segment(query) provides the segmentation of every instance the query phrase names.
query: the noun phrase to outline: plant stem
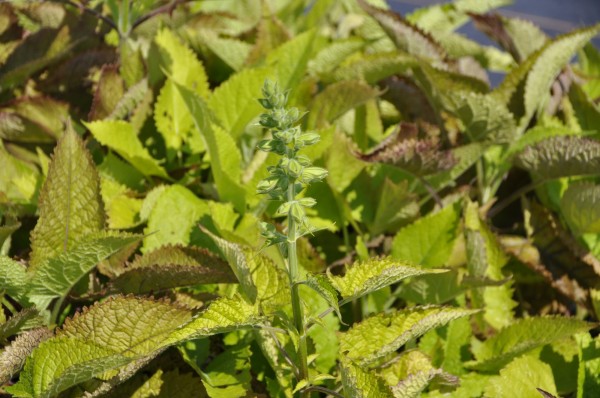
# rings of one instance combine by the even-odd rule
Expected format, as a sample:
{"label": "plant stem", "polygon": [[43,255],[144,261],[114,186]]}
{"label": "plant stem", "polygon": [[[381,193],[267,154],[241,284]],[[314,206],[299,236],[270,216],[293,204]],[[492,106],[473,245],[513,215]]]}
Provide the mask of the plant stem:
{"label": "plant stem", "polygon": [[[299,292],[298,275],[298,267],[296,238],[296,224],[292,214],[288,214],[288,264],[294,324],[299,335],[298,354],[298,358],[300,362],[298,365],[299,371],[299,380],[308,380],[308,372],[307,349],[306,337],[303,312]],[[288,201],[294,201],[296,196],[295,189],[295,184],[292,180],[288,187]],[[311,394],[308,392],[298,392],[299,397],[307,397]]]}

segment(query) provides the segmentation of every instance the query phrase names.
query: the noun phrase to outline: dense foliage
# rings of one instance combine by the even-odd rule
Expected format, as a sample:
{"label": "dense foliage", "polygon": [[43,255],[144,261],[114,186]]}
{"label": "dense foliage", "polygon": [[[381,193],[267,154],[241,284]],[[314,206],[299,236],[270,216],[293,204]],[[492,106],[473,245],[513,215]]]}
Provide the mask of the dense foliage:
{"label": "dense foliage", "polygon": [[[530,22],[493,13],[508,0],[462,0],[421,9],[408,16],[397,15],[381,0],[35,1],[0,3],[0,198],[0,386],[15,397],[317,397],[590,397],[600,395],[600,339],[596,330],[600,314],[600,54],[589,42],[600,33],[600,24],[551,39]],[[498,46],[480,45],[456,31],[470,20]],[[489,76],[502,76],[500,84],[492,88]]]}

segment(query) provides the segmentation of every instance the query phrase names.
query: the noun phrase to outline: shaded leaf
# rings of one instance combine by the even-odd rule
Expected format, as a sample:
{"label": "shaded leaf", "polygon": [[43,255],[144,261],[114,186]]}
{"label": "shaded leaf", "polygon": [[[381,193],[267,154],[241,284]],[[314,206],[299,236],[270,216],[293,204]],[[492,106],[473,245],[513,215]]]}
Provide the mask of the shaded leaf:
{"label": "shaded leaf", "polygon": [[592,338],[588,333],[576,335],[579,351],[578,355],[579,359],[579,365],[577,383],[577,398],[582,398],[597,395],[600,391],[600,340],[597,338]]}
{"label": "shaded leaf", "polygon": [[600,233],[600,185],[596,185],[588,182],[576,182],[571,184],[563,194],[560,204],[562,213],[573,231],[578,234],[587,233]]}
{"label": "shaded leaf", "polygon": [[109,116],[115,109],[119,101],[122,97],[125,91],[125,84],[118,71],[118,66],[109,64],[103,66],[101,71],[99,80],[95,91],[91,108],[88,118],[89,121],[100,120]]}
{"label": "shaded leaf", "polygon": [[[514,360],[500,371],[500,375],[490,379],[485,390],[485,396],[492,398],[508,398],[517,396],[527,398],[552,397],[557,394],[551,367],[547,364],[531,356],[523,356]],[[546,395],[541,392],[545,390],[552,392]]]}
{"label": "shaded leaf", "polygon": [[323,275],[316,274],[318,275],[309,275],[308,279],[304,283],[309,287],[318,293],[327,303],[330,306],[334,309],[337,315],[340,320],[342,319],[340,312],[338,303],[337,292],[328,279]]}
{"label": "shaded leaf", "polygon": [[44,321],[39,312],[34,308],[26,308],[16,313],[5,322],[0,325],[0,341],[4,341],[9,337],[27,330],[43,326]]}
{"label": "shaded leaf", "polygon": [[84,144],[74,131],[69,123],[65,133],[56,146],[45,183],[41,190],[39,202],[39,219],[31,235],[31,250],[30,263],[34,270],[45,260],[53,257],[74,247],[76,242],[88,235],[101,231],[104,227],[104,212],[100,192],[98,175],[91,157]]}
{"label": "shaded leaf", "polygon": [[0,258],[0,289],[21,303],[27,303],[27,293],[28,295],[27,283],[28,277],[25,265],[15,261],[6,256],[1,255]]}
{"label": "shaded leaf", "polygon": [[39,344],[53,335],[52,331],[44,327],[27,331],[19,336],[7,346],[4,349],[0,355],[0,386],[9,381],[15,374],[19,372],[25,363],[26,359]]}
{"label": "shaded leaf", "polygon": [[32,97],[21,97],[11,102],[0,110],[0,137],[13,142],[34,143],[51,143],[60,138],[64,129],[63,125],[68,116],[69,105],[49,97],[41,96],[34,96]]}

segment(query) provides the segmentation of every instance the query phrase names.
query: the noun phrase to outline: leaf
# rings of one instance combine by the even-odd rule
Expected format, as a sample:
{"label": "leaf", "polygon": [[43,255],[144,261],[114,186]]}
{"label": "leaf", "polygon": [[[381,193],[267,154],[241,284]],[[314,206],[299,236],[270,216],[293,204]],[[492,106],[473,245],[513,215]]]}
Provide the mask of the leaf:
{"label": "leaf", "polygon": [[252,46],[247,42],[233,38],[220,36],[211,30],[207,29],[203,29],[198,32],[198,36],[203,44],[226,64],[235,71],[238,72],[244,67]]}
{"label": "leaf", "polygon": [[10,141],[28,143],[28,142],[43,143],[51,143],[62,136],[64,120],[68,118],[69,105],[65,103],[46,96],[34,96],[32,97],[21,97],[11,102],[0,110],[0,137]]}
{"label": "leaf", "polygon": [[160,368],[149,377],[145,374],[148,370],[144,370],[143,374],[136,374],[136,376],[124,383],[113,388],[106,394],[101,395],[95,390],[93,396],[101,396],[107,398],[132,397],[139,398],[182,398],[193,397],[204,398],[208,397],[205,389],[202,383],[202,379],[189,372],[184,372],[177,369],[167,371]]}
{"label": "leaf", "polygon": [[333,286],[327,278],[323,275],[315,274],[317,275],[310,275],[304,283],[309,287],[315,291],[326,301],[328,305],[334,309],[340,321],[342,318],[339,308],[337,294],[337,292]]}
{"label": "leaf", "polygon": [[89,121],[100,120],[109,116],[114,110],[125,92],[125,84],[118,71],[118,66],[116,65],[107,64],[102,67],[96,90],[95,90],[91,108],[88,118]]}
{"label": "leaf", "polygon": [[517,320],[512,324],[502,329],[495,335],[486,340],[474,350],[476,360],[465,363],[467,368],[483,371],[497,371],[514,359],[533,349],[573,335],[577,333],[583,333],[595,326],[587,322],[571,318],[551,317],[532,317]]}
{"label": "leaf", "polygon": [[325,76],[324,80],[327,81],[361,80],[374,85],[391,76],[402,74],[406,74],[410,68],[418,66],[418,62],[412,57],[408,55],[395,52],[389,53],[378,53],[368,54],[356,58],[352,58],[338,67],[334,68],[330,74]]}
{"label": "leaf", "polygon": [[600,391],[600,340],[597,338],[593,338],[587,333],[576,336],[579,350],[578,356],[579,358],[579,365],[577,383],[577,398],[582,398],[597,395]]}
{"label": "leaf", "polygon": [[392,312],[387,314],[381,313],[369,318],[355,325],[342,335],[340,342],[340,352],[362,366],[372,365],[384,358],[389,354],[393,353],[408,342],[419,337],[428,331],[444,325],[453,320],[477,313],[477,310],[445,307],[412,307],[408,309]]}
{"label": "leaf", "polygon": [[[525,398],[537,398],[557,395],[557,393],[551,367],[547,364],[531,356],[523,356],[514,360],[500,371],[500,375],[490,379],[485,390],[485,396],[492,398],[507,398],[519,396]],[[546,390],[554,395],[540,395],[540,389]]]}
{"label": "leaf", "polygon": [[11,336],[34,328],[43,326],[45,322],[36,308],[26,308],[16,313],[5,322],[0,325],[0,341],[4,341]]}
{"label": "leaf", "polygon": [[246,246],[230,242],[216,236],[206,230],[204,230],[214,242],[221,251],[228,262],[240,283],[240,290],[243,296],[253,303],[257,303],[267,312],[278,309],[280,305],[288,304],[290,295],[289,290],[289,281],[283,270],[277,267],[269,257]]}
{"label": "leaf", "polygon": [[30,205],[35,203],[41,181],[41,175],[37,168],[31,164],[15,157],[8,152],[0,142],[0,167],[3,171],[0,175],[0,191],[6,199],[16,204]]}
{"label": "leaf", "polygon": [[498,329],[511,323],[514,317],[513,309],[518,304],[512,300],[513,290],[510,284],[502,282],[506,279],[503,270],[509,259],[505,253],[494,235],[488,227],[479,217],[477,204],[468,201],[465,213],[465,240],[467,256],[467,266],[469,274],[473,277],[479,279],[488,278],[493,281],[498,281],[501,286],[489,286],[474,290],[473,305],[484,309],[484,319],[493,327]]}
{"label": "leaf", "polygon": [[212,302],[206,310],[193,320],[170,334],[163,342],[163,346],[166,346],[199,338],[229,332],[235,330],[255,327],[260,325],[262,321],[257,312],[256,307],[247,303],[239,295],[232,298],[221,298]]}
{"label": "leaf", "polygon": [[310,111],[308,115],[307,126],[308,129],[320,128],[334,121],[347,112],[363,104],[379,95],[379,91],[364,83],[359,81],[343,81],[329,85],[321,92],[315,96],[310,107]]}
{"label": "leaf", "polygon": [[63,136],[59,141],[55,149],[46,180],[41,190],[39,202],[39,219],[31,235],[31,248],[30,265],[34,270],[45,260],[51,258],[74,247],[77,241],[88,235],[101,231],[104,227],[104,212],[100,192],[98,175],[90,155],[83,143],[74,131],[69,123]]}
{"label": "leaf", "polygon": [[418,176],[424,176],[442,171],[449,170],[456,162],[451,152],[440,149],[440,140],[438,136],[428,132],[420,134],[419,128],[416,124],[401,122],[393,133],[378,145],[365,154],[356,154],[360,159],[367,162],[374,162],[388,164],[398,167]]}
{"label": "leaf", "polygon": [[259,115],[262,109],[259,103],[256,99],[266,78],[272,75],[272,70],[269,68],[244,69],[240,72],[233,75],[229,79],[214,90],[213,94],[207,102],[208,108],[213,112],[221,127],[235,139],[239,138],[242,134],[250,121]]}
{"label": "leaf", "polygon": [[322,78],[334,72],[347,57],[363,49],[366,45],[365,41],[358,38],[351,38],[349,39],[337,40],[330,43],[317,53],[317,54],[308,64],[308,68],[309,74],[318,76]]}
{"label": "leaf", "polygon": [[89,123],[83,123],[86,127],[101,144],[107,146],[116,152],[146,176],[150,175],[168,178],[166,171],[162,168],[157,160],[153,158],[139,140],[133,128],[132,124],[125,121],[115,120],[106,120],[102,121],[96,121]]}
{"label": "leaf", "polygon": [[212,117],[206,105],[202,99],[184,87],[177,85],[177,89],[183,98],[188,110],[191,114],[197,129],[203,137],[207,147],[211,162],[211,168],[221,200],[231,202],[239,213],[244,213],[246,208],[245,199],[245,189],[240,185],[241,175],[241,154],[235,143],[234,139],[226,129],[222,129],[217,125],[212,123]]}
{"label": "leaf", "polygon": [[592,27],[580,29],[554,39],[543,48],[541,53],[533,65],[525,83],[525,91],[524,98],[525,114],[521,120],[521,126],[526,126],[531,118],[536,112],[540,112],[545,104],[551,86],[559,72],[569,61],[577,51],[600,32],[600,23]]}
{"label": "leaf", "polygon": [[111,281],[111,286],[120,292],[140,294],[151,292],[157,292],[172,288],[199,284],[220,283],[237,283],[236,278],[228,264],[214,254],[203,248],[167,245],[135,258],[130,267]]}
{"label": "leaf", "polygon": [[141,235],[133,235],[103,233],[93,235],[79,241],[75,247],[54,257],[47,259],[39,264],[36,268],[30,284],[30,291],[28,295],[37,301],[47,302],[51,299],[57,297],[65,297],[77,282],[100,262],[128,245],[141,239]]}
{"label": "leaf", "polygon": [[571,228],[577,235],[585,233],[600,233],[600,185],[596,185],[588,182],[576,182],[570,184],[566,191],[564,192],[560,202],[562,212],[564,216]]}
{"label": "leaf", "polygon": [[444,272],[446,270],[426,270],[403,261],[396,261],[389,258],[373,258],[361,263],[356,263],[347,269],[345,276],[336,276],[328,275],[333,286],[339,291],[343,298],[347,300],[357,298],[409,277],[420,275]]}
{"label": "leaf", "polygon": [[125,229],[135,227],[140,223],[139,214],[143,201],[135,197],[135,192],[129,189],[125,186],[109,178],[101,178],[101,191],[106,210],[108,228],[113,229]]}
{"label": "leaf", "polygon": [[342,133],[335,131],[333,139],[336,145],[331,145],[328,152],[325,156],[325,166],[328,172],[327,181],[333,190],[340,193],[347,189],[357,177],[365,168],[364,163],[360,162],[351,152],[350,146],[352,145],[350,139]]}
{"label": "leaf", "polygon": [[599,173],[600,167],[600,142],[594,139],[571,136],[556,136],[544,140],[532,145],[526,147],[522,152],[517,155],[516,161],[516,165],[531,172],[535,176],[540,179],[552,179],[570,176],[585,175],[595,175]]}
{"label": "leaf", "polygon": [[203,372],[204,378],[203,382],[209,396],[215,398],[225,397],[229,398],[244,397],[252,390],[251,385],[252,380],[250,359],[252,352],[249,346],[245,345],[236,345],[219,354],[216,358],[212,359]]}
{"label": "leaf", "polygon": [[434,61],[444,61],[446,55],[444,49],[426,32],[411,23],[398,14],[391,11],[385,10],[371,6],[365,0],[359,0],[358,3],[369,15],[377,21],[396,46],[399,49],[413,55]]}
{"label": "leaf", "polygon": [[22,264],[13,260],[6,256],[0,255],[0,290],[4,292],[14,299],[23,304],[28,303],[27,296],[28,292],[27,285],[27,268]]}
{"label": "leaf", "polygon": [[392,243],[392,249],[391,254],[392,258],[423,266],[429,268],[444,266],[453,250],[454,243],[458,235],[458,227],[460,216],[459,206],[455,205],[449,205],[439,211],[420,218],[416,221],[400,230],[396,235]]}
{"label": "leaf", "polygon": [[374,372],[365,370],[348,360],[344,360],[341,365],[341,373],[344,396],[348,398],[392,398],[393,396],[390,390],[385,384],[383,380]]}
{"label": "leaf", "polygon": [[19,372],[25,363],[26,359],[40,343],[49,338],[53,335],[52,331],[44,327],[39,328],[27,331],[19,336],[7,346],[4,349],[0,355],[0,385],[7,383],[15,374]]}
{"label": "leaf", "polygon": [[[210,209],[205,201],[198,198],[188,189],[180,185],[170,185],[160,191],[152,191],[147,197],[147,200],[152,199],[153,204],[149,203],[144,203],[141,212],[145,212],[145,206],[149,207],[148,222],[145,232],[147,235],[144,239],[142,252],[148,252],[164,245],[173,244],[180,244],[187,245],[190,241],[190,234],[192,230],[197,224],[201,217],[210,213]],[[153,192],[156,194],[151,197]]]}

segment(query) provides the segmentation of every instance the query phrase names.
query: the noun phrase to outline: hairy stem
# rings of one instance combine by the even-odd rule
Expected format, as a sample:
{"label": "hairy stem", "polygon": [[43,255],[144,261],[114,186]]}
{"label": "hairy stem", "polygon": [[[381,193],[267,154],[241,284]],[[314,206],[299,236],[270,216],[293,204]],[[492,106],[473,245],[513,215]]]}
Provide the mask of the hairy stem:
{"label": "hairy stem", "polygon": [[[298,364],[299,372],[299,380],[308,380],[308,372],[307,349],[306,337],[303,312],[299,292],[298,276],[298,272],[296,224],[292,214],[288,214],[288,267],[290,283],[294,324],[299,335],[298,356],[300,363]],[[288,201],[294,201],[296,195],[294,182],[292,181],[288,187]],[[299,392],[297,396],[304,397],[308,397],[310,392]]]}

